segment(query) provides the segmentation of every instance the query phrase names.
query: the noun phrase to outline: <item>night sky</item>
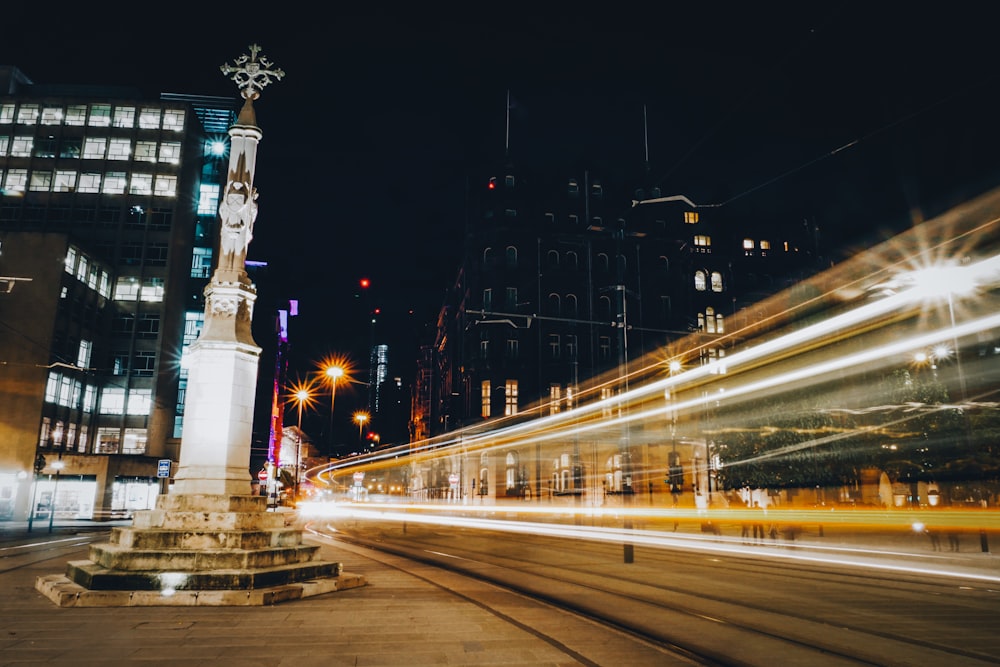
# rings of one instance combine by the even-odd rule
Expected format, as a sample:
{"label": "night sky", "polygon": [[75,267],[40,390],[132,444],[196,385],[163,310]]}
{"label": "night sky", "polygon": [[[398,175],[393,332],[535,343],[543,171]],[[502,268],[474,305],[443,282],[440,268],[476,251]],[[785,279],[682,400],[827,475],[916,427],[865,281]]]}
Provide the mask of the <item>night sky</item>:
{"label": "night sky", "polygon": [[[256,44],[287,76],[266,89],[255,107],[263,134],[256,177],[260,211],[249,255],[270,266],[261,292],[276,300],[299,299],[301,315],[292,322],[293,375],[329,353],[347,353],[362,362],[371,334],[365,310],[382,307],[376,338],[431,322],[458,265],[467,189],[504,156],[507,91],[518,105],[511,115],[510,154],[516,163],[558,167],[607,161],[640,165],[645,160],[643,105],[646,109],[650,171],[665,194],[684,194],[698,204],[723,204],[753,220],[812,222],[829,243],[859,243],[891,233],[1000,183],[1000,126],[997,107],[1000,66],[991,22],[979,3],[702,3],[685,8],[672,3],[565,4],[520,10],[516,3],[465,3],[462,13],[433,10],[433,3],[379,4],[374,8],[269,3],[259,16],[219,3],[196,14],[149,17],[130,8],[126,17],[55,14],[48,5],[4,10],[0,20],[0,63],[17,65],[38,83],[101,83],[136,86],[152,96],[162,91],[237,96],[236,86],[218,70]],[[357,296],[360,277],[373,280],[368,294]]]}

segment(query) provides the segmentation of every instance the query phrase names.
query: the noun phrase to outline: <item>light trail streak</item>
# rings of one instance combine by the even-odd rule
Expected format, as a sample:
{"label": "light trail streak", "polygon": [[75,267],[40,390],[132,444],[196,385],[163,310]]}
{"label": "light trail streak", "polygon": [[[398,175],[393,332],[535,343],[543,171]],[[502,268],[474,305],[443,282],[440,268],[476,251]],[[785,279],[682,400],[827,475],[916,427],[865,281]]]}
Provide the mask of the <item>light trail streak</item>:
{"label": "light trail streak", "polygon": [[[618,543],[626,540],[631,544],[657,548],[681,548],[694,551],[739,556],[766,554],[768,558],[938,576],[956,577],[1000,584],[1000,574],[941,563],[942,555],[924,555],[895,550],[879,550],[872,543],[862,547],[832,546],[801,542],[781,542],[779,547],[753,545],[748,548],[739,538],[724,538],[642,529],[629,529],[601,526],[585,526],[533,521],[457,516],[442,513],[458,511],[477,513],[476,508],[440,508],[421,505],[391,504],[375,508],[352,504],[339,504],[325,511],[306,514],[312,518],[345,518],[384,522],[401,522],[477,530],[506,532],[548,537]],[[527,509],[498,506],[477,512],[571,515],[573,511],[563,508]],[[687,512],[652,510],[630,512],[632,516],[649,518],[653,514],[672,519]],[[937,558],[939,567],[915,566],[912,561],[928,560],[932,563]],[[799,524],[808,512],[786,511]],[[712,521],[726,520],[725,512],[712,511]],[[696,513],[692,520],[705,521],[709,517]],[[897,519],[891,525],[907,530],[908,524],[899,524]],[[452,558],[462,558],[451,554],[425,550]],[[755,521],[744,513],[740,518],[745,521]],[[823,517],[831,520],[830,512]]]}

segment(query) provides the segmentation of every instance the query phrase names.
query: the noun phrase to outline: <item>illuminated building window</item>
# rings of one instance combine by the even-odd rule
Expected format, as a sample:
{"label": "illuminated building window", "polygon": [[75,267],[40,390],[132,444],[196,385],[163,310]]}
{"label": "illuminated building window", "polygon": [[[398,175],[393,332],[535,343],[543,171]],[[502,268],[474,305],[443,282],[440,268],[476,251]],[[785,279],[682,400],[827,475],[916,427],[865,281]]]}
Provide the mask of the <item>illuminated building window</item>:
{"label": "illuminated building window", "polygon": [[146,453],[147,443],[148,438],[146,429],[130,428],[126,428],[122,450],[122,454],[141,455]]}
{"label": "illuminated building window", "polygon": [[140,110],[139,121],[139,127],[142,129],[160,129],[160,124],[161,110],[157,108],[144,108]]}
{"label": "illuminated building window", "polygon": [[573,387],[568,385],[566,389],[566,393],[565,402],[567,410],[571,410],[574,406],[574,399],[575,397]]}
{"label": "illuminated building window", "polygon": [[684,211],[684,224],[695,224],[699,222],[699,215],[697,212],[689,211]]}
{"label": "illuminated building window", "polygon": [[135,124],[136,108],[132,107],[119,106],[114,109],[113,126],[119,128],[133,128]]}
{"label": "illuminated building window", "polygon": [[697,327],[698,331],[705,331],[705,317],[704,313],[699,312],[697,315]]}
{"label": "illuminated building window", "polygon": [[58,395],[59,379],[60,375],[57,373],[51,372],[48,374],[45,392],[45,401],[49,403],[55,403]]}
{"label": "illuminated building window", "polygon": [[710,236],[706,235],[695,235],[693,239],[694,244],[699,252],[709,252],[711,245],[711,240]]}
{"label": "illuminated building window", "polygon": [[171,197],[176,196],[177,182],[177,177],[173,175],[164,175],[156,175],[154,193],[156,196]]}
{"label": "illuminated building window", "polygon": [[100,413],[105,414],[120,415],[124,414],[125,402],[125,389],[116,387],[106,387],[102,393],[100,405]]}
{"label": "illuminated building window", "polygon": [[78,191],[82,193],[99,193],[101,188],[102,180],[102,174],[98,173],[84,173],[80,175]]}
{"label": "illuminated building window", "polygon": [[491,415],[491,385],[489,380],[485,380],[481,382],[481,416],[488,419]]}
{"label": "illuminated building window", "polygon": [[8,156],[8,148],[10,144],[10,137],[5,135],[0,135],[0,157]]}
{"label": "illuminated building window", "polygon": [[761,240],[759,245],[761,250],[769,250],[771,247],[770,241],[766,240]]}
{"label": "illuminated building window", "polygon": [[104,159],[107,146],[107,140],[103,138],[87,137],[84,142],[83,151],[83,159]]}
{"label": "illuminated building window", "polygon": [[707,280],[706,273],[701,270],[697,270],[694,275],[694,286],[697,291],[705,291],[707,288]]}
{"label": "illuminated building window", "polygon": [[4,189],[9,192],[24,192],[27,184],[27,169],[9,169],[4,181]]}
{"label": "illuminated building window", "polygon": [[550,385],[549,399],[550,405],[550,414],[556,414],[560,412],[561,392],[561,385],[554,383]]}
{"label": "illuminated building window", "polygon": [[35,125],[38,121],[40,110],[39,104],[22,104],[18,110],[17,123],[24,125]]}
{"label": "illuminated building window", "polygon": [[30,136],[15,136],[11,144],[9,153],[11,157],[30,157],[33,144],[33,138]]}
{"label": "illuminated building window", "polygon": [[220,186],[216,184],[201,184],[199,190],[198,215],[213,215],[218,212],[220,190]]}
{"label": "illuminated building window", "polygon": [[715,318],[714,309],[709,306],[703,316],[699,313],[699,320],[703,320],[706,332],[708,333],[715,333]]}
{"label": "illuminated building window", "polygon": [[64,261],[64,269],[68,274],[74,275],[78,257],[78,250],[74,247],[69,247]]}
{"label": "illuminated building window", "polygon": [[112,138],[109,142],[107,156],[108,160],[115,160],[117,161],[128,160],[131,154],[131,141],[127,139]]}
{"label": "illuminated building window", "polygon": [[111,105],[107,104],[91,104],[88,125],[94,127],[108,127],[111,123]]}
{"label": "illuminated building window", "polygon": [[184,129],[185,115],[184,110],[169,109],[163,111],[162,126],[164,130],[182,131]]}
{"label": "illuminated building window", "polygon": [[153,176],[150,174],[145,174],[133,173],[131,176],[129,188],[129,194],[148,195],[152,193],[152,184]]}
{"label": "illuminated building window", "polygon": [[724,318],[722,314],[716,314],[715,321],[716,319],[716,332],[721,334],[725,332],[724,322]]}
{"label": "illuminated building window", "polygon": [[113,427],[99,427],[97,434],[97,439],[94,449],[94,453],[107,454],[113,454],[118,453],[120,444],[120,429]]}
{"label": "illuminated building window", "polygon": [[124,194],[127,185],[127,181],[125,172],[108,172],[105,176],[103,190],[103,194]]}
{"label": "illuminated building window", "polygon": [[712,272],[711,277],[711,287],[713,292],[723,292],[723,280],[721,272]]}
{"label": "illuminated building window", "polygon": [[134,301],[138,299],[139,291],[139,281],[133,276],[122,276],[117,279],[114,290],[113,299],[117,301]]}
{"label": "illuminated building window", "polygon": [[86,105],[80,104],[68,105],[66,109],[65,120],[65,125],[72,126],[84,126],[86,119]]}
{"label": "illuminated building window", "polygon": [[747,238],[743,238],[743,248],[746,250],[753,250],[755,247],[755,243],[753,239]]}
{"label": "illuminated building window", "polygon": [[15,114],[15,104],[0,104],[0,124],[12,124]]}
{"label": "illuminated building window", "polygon": [[81,340],[79,344],[76,364],[79,368],[84,369],[88,368],[90,366],[91,356],[93,348],[93,341],[85,340]]}
{"label": "illuminated building window", "polygon": [[53,183],[53,191],[58,192],[72,192],[76,189],[77,171],[61,170],[55,171],[55,179]]}
{"label": "illuminated building window", "polygon": [[42,109],[41,122],[44,125],[57,125],[61,124],[63,116],[62,107],[57,107],[47,106]]}
{"label": "illuminated building window", "polygon": [[44,416],[39,434],[39,447],[48,448],[51,435],[51,419]]}
{"label": "illuminated building window", "polygon": [[213,255],[211,248],[203,247],[195,247],[193,250],[191,270],[191,278],[208,278],[211,276]]}
{"label": "illuminated building window", "polygon": [[153,141],[137,141],[134,156],[135,161],[149,162],[156,162],[157,158],[157,142]]}
{"label": "illuminated building window", "polygon": [[517,415],[518,409],[518,381],[515,379],[508,379],[505,384],[505,407],[504,412],[505,416]]}
{"label": "illuminated building window", "polygon": [[150,414],[151,410],[151,399],[152,389],[133,389],[129,391],[127,414],[132,415],[138,415],[145,416]]}
{"label": "illuminated building window", "polygon": [[180,159],[181,146],[180,142],[174,142],[166,141],[161,143],[160,147],[158,160],[160,162],[172,164],[178,164]]}
{"label": "illuminated building window", "polygon": [[506,454],[505,461],[505,486],[508,492],[515,491],[518,487],[518,459],[515,453],[510,452]]}
{"label": "illuminated building window", "polygon": [[52,182],[52,171],[46,171],[32,170],[29,188],[32,191],[36,191],[47,192],[51,190]]}
{"label": "illuminated building window", "polygon": [[144,281],[140,299],[145,302],[162,302],[163,300],[165,287],[163,278],[146,278]]}

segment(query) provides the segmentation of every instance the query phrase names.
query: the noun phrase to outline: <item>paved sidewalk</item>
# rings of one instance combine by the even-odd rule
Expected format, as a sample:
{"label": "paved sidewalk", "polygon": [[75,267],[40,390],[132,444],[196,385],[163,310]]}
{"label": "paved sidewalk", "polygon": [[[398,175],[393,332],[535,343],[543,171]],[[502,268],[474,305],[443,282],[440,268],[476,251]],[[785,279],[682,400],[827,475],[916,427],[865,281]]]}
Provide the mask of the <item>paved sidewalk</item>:
{"label": "paved sidewalk", "polygon": [[[466,583],[468,595],[451,593],[419,576],[419,571],[394,566],[392,560],[365,556],[365,549],[322,543],[320,558],[344,562],[345,571],[365,574],[369,585],[269,607],[206,607],[58,608],[34,589],[36,577],[62,572],[67,561],[86,557],[86,547],[25,567],[18,567],[15,546],[26,542],[65,541],[78,534],[106,530],[121,522],[66,522],[27,534],[25,523],[0,524],[0,590],[0,667],[46,664],[82,667],[113,664],[144,665],[310,667],[347,665],[392,666],[457,665],[558,666],[585,664],[626,664],[617,660],[581,659],[579,651],[595,657],[594,644],[614,641],[597,638],[595,626],[571,617],[554,617],[553,611],[531,608],[531,602],[503,592],[482,592],[480,581]],[[822,537],[816,528],[804,530],[795,541],[851,550],[922,566],[943,566],[1000,576],[1000,555],[979,551],[978,535],[963,535],[960,552],[934,552],[927,536],[903,531],[860,533],[826,529]],[[532,631],[558,622],[563,639],[553,644]],[[665,665],[662,654],[658,657],[636,655],[626,663],[632,665]],[[739,528],[723,525],[721,539],[739,541]],[[991,546],[1000,550],[1000,536],[993,532]],[[520,614],[533,622],[510,622]],[[876,541],[883,551],[876,555],[870,548]],[[695,533],[699,526],[686,526],[680,530]],[[790,546],[780,538],[769,546]],[[476,599],[491,599],[491,604],[476,603]]]}

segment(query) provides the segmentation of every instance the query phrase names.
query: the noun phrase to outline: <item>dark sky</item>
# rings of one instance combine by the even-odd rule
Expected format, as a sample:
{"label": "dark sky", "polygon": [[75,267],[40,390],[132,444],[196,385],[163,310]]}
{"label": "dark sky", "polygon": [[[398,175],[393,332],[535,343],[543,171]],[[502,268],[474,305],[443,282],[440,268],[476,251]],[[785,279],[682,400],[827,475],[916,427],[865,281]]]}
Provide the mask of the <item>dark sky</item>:
{"label": "dark sky", "polygon": [[[0,63],[18,65],[38,83],[103,83],[138,86],[152,95],[162,91],[237,96],[236,86],[218,71],[257,42],[287,77],[265,90],[255,109],[263,133],[256,179],[260,210],[250,255],[269,264],[268,289],[280,299],[299,298],[302,315],[292,324],[298,364],[340,351],[359,356],[370,333],[363,309],[376,304],[385,310],[379,326],[396,332],[418,322],[431,321],[457,266],[467,185],[504,156],[506,91],[519,105],[511,121],[510,155],[523,164],[568,164],[606,160],[638,164],[644,160],[643,105],[646,109],[650,168],[665,194],[684,194],[700,205],[721,203],[754,219],[814,222],[832,243],[885,233],[994,185],[1000,173],[999,68],[991,19],[978,3],[867,2],[814,3],[540,3],[527,10],[514,3],[465,3],[459,13],[433,9],[435,3],[374,3],[367,10],[343,4],[267,3],[258,15],[227,3],[199,4],[197,13],[164,16],[93,14],[62,14],[39,2],[36,9],[4,9],[0,30]],[[370,303],[360,306],[356,286],[361,276],[371,277]]]}

